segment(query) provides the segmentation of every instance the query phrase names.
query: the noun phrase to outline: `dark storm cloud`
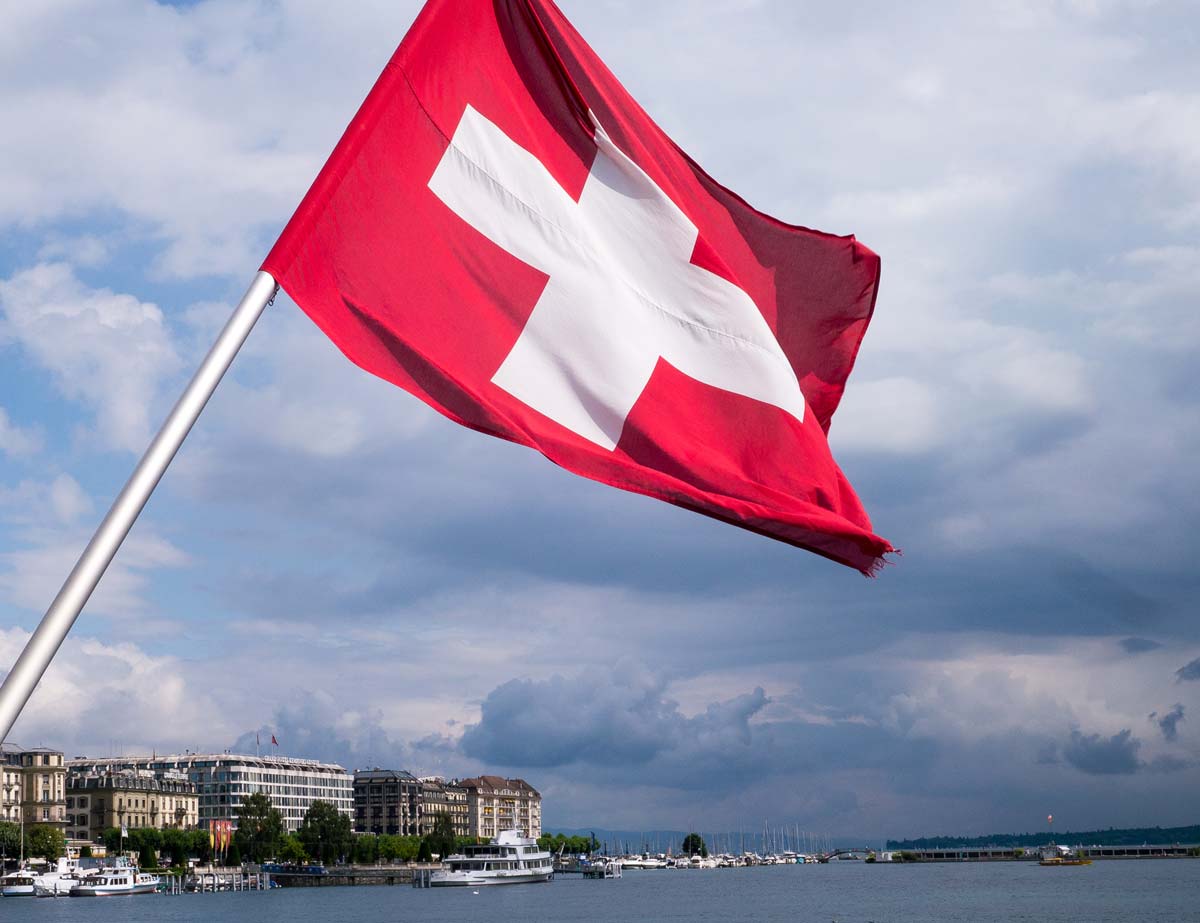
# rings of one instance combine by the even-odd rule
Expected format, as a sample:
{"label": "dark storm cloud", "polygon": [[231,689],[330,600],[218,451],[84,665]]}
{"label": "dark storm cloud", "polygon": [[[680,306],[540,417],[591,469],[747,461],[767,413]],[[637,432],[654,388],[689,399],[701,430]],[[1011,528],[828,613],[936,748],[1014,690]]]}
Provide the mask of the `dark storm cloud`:
{"label": "dark storm cloud", "polygon": [[[455,774],[464,765],[457,752],[456,742],[440,734],[431,734],[412,742],[394,740],[382,726],[378,711],[356,713],[345,709],[331,697],[319,692],[299,691],[275,709],[271,723],[243,733],[233,742],[232,749],[240,753],[262,752],[278,755],[302,755],[306,758],[338,763],[349,769],[381,767],[409,769],[419,773]],[[272,735],[278,740],[278,747],[270,743]]]}
{"label": "dark storm cloud", "polygon": [[1077,729],[1072,731],[1070,739],[1063,748],[1063,755],[1066,761],[1082,772],[1095,775],[1132,774],[1139,768],[1138,754],[1141,744],[1129,729],[1124,729],[1106,739],[1099,734],[1084,734]]}
{"label": "dark storm cloud", "polygon": [[1163,645],[1159,642],[1150,639],[1135,637],[1127,637],[1118,642],[1122,649],[1129,654],[1137,654],[1147,652],[1161,648]]}
{"label": "dark storm cloud", "polygon": [[1167,741],[1175,741],[1178,734],[1178,723],[1184,719],[1184,706],[1177,702],[1170,710],[1160,716],[1156,711],[1149,714],[1148,718],[1156,723]]}
{"label": "dark storm cloud", "polygon": [[1195,681],[1200,680],[1200,658],[1191,661],[1176,671],[1177,681]]}
{"label": "dark storm cloud", "polygon": [[751,740],[750,720],[769,702],[761,688],[725,702],[711,704],[703,714],[690,719],[681,714],[678,704],[664,696],[665,682],[636,668],[626,665],[610,675],[594,671],[569,680],[557,675],[545,681],[513,680],[492,691],[482,704],[480,722],[467,728],[462,739],[462,750],[469,756],[506,765],[553,767],[578,762],[611,766],[643,765],[666,751],[685,747],[690,750],[727,752],[730,748],[747,747]]}

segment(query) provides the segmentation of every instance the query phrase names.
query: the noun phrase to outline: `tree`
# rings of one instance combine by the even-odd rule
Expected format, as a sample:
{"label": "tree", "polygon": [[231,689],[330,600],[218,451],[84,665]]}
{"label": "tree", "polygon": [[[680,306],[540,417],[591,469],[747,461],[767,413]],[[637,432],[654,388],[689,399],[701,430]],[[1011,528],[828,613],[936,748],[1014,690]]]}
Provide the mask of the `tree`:
{"label": "tree", "polygon": [[238,846],[240,854],[254,862],[261,863],[276,855],[284,833],[284,825],[282,815],[272,804],[268,795],[256,792],[244,801],[238,811],[237,828],[234,835],[234,843]]}
{"label": "tree", "polygon": [[190,841],[188,845],[188,854],[194,856],[202,863],[206,864],[212,861],[212,846],[208,830],[195,829],[187,832]]}
{"label": "tree", "polygon": [[192,839],[189,832],[181,829],[170,828],[162,831],[162,850],[169,858],[172,866],[186,866]]}
{"label": "tree", "polygon": [[243,859],[237,842],[235,838],[230,844],[226,852],[225,861],[226,866],[234,867],[241,866]]}
{"label": "tree", "polygon": [[372,834],[363,834],[355,836],[353,844],[352,857],[354,864],[368,865],[377,863],[380,857],[380,837]]}
{"label": "tree", "polygon": [[307,854],[297,834],[291,833],[285,835],[281,841],[277,853],[277,857],[280,862],[294,864],[304,864],[308,858]]}
{"label": "tree", "polygon": [[457,845],[457,839],[454,832],[453,822],[448,813],[443,812],[436,816],[434,826],[430,833],[426,834],[422,839],[418,855],[418,859],[422,861],[431,861],[434,854],[443,860],[453,853]]}
{"label": "tree", "polygon": [[19,824],[8,822],[0,822],[0,855],[9,858],[15,859],[19,857],[21,849],[21,830]]}
{"label": "tree", "polygon": [[300,841],[308,854],[323,863],[330,864],[347,855],[352,847],[353,836],[350,818],[340,812],[329,802],[317,800],[309,808],[298,832]]}
{"label": "tree", "polygon": [[682,851],[690,857],[698,854],[702,857],[707,857],[708,851],[702,836],[694,832],[688,834],[684,839],[682,845]]}
{"label": "tree", "polygon": [[36,824],[26,830],[25,851],[27,857],[39,857],[50,861],[54,861],[65,854],[66,843],[64,833],[57,828],[49,825]]}

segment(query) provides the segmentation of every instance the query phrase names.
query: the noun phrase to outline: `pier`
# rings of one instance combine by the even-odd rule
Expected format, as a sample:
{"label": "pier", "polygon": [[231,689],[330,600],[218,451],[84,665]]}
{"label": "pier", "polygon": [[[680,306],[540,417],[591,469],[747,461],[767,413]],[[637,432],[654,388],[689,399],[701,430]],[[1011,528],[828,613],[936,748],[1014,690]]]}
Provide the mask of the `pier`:
{"label": "pier", "polygon": [[412,885],[423,875],[427,880],[429,872],[442,866],[438,864],[426,865],[363,866],[357,865],[328,867],[318,872],[305,869],[271,871],[271,879],[283,887],[311,887],[373,885],[387,886]]}

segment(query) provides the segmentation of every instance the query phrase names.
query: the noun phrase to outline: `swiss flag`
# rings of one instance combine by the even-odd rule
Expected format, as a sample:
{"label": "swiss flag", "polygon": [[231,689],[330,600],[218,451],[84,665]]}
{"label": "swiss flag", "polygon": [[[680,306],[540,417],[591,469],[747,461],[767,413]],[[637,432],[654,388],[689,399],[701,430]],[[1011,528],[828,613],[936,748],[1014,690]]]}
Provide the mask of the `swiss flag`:
{"label": "swiss flag", "polygon": [[460,424],[535,448],[556,463],[585,477],[661,499],[784,541],[872,573],[892,546],[877,535],[830,452],[825,435],[873,310],[879,277],[879,257],[854,240],[784,224],[757,211],[706,174],[648,117],[549,0],[429,0],[262,266],[357,365],[409,391]]}

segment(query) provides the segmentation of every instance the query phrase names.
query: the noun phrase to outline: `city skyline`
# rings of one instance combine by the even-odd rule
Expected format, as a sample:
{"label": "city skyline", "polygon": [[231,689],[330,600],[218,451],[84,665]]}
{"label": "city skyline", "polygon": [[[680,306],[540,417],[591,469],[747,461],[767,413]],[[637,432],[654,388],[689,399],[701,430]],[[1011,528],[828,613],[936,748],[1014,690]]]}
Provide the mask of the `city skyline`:
{"label": "city skyline", "polygon": [[[256,328],[9,738],[27,746],[73,739],[84,753],[241,750],[276,733],[282,755],[464,778],[486,772],[536,779],[554,827],[753,828],[763,818],[862,839],[1031,829],[1049,813],[1068,828],[1193,824],[1200,818],[1200,643],[1190,542],[1198,517],[1195,275],[1200,204],[1200,93],[1183,8],[1161,3],[1152,17],[1119,3],[866,6],[853,18],[831,4],[561,0],[560,7],[656,121],[713,176],[779,219],[858,238],[883,257],[879,304],[829,437],[879,531],[905,552],[874,581],[779,543],[569,475],[524,449],[457,428],[412,398],[352,367],[282,293]],[[350,13],[315,3],[121,1],[6,11],[0,114],[13,129],[0,160],[0,669],[6,669],[412,19],[418,2],[361,3]]]}

